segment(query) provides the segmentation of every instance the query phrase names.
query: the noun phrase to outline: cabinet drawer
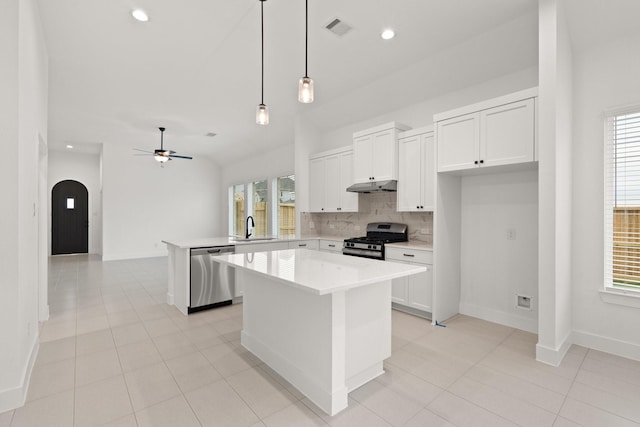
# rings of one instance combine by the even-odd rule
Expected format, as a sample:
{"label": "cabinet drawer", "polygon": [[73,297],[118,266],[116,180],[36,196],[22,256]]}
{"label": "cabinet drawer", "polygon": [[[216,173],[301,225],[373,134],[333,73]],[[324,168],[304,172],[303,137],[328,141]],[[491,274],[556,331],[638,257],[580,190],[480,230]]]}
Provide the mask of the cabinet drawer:
{"label": "cabinet drawer", "polygon": [[297,241],[289,242],[288,247],[290,249],[310,249],[317,250],[318,248],[318,241],[315,239],[311,239],[309,240]]}
{"label": "cabinet drawer", "polygon": [[433,251],[411,249],[409,248],[399,248],[387,246],[385,248],[386,256],[385,260],[396,261],[400,261],[416,263],[423,264],[433,264]]}
{"label": "cabinet drawer", "polygon": [[335,252],[342,252],[343,242],[342,240],[320,240],[319,243],[319,249],[321,250]]}

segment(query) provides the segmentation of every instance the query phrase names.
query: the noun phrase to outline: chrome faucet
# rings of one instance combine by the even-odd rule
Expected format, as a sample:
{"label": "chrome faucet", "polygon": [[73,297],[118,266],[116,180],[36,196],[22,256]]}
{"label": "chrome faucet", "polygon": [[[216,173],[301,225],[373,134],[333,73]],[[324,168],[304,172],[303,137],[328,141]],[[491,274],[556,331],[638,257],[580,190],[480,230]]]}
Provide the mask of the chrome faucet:
{"label": "chrome faucet", "polygon": [[249,220],[251,220],[251,227],[255,227],[255,223],[253,218],[252,216],[248,216],[246,220],[246,229],[245,238],[247,239],[252,235],[249,231]]}

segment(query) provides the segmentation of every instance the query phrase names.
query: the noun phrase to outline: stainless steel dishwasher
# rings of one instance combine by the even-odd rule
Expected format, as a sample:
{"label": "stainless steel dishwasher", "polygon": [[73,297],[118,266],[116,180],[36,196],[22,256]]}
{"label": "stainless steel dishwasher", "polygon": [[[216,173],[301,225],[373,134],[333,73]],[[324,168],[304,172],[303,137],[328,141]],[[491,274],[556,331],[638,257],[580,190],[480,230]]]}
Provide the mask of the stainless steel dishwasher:
{"label": "stainless steel dishwasher", "polygon": [[190,305],[188,309],[189,313],[225,305],[231,304],[235,294],[235,269],[228,265],[217,262],[213,258],[218,255],[225,254],[234,253],[236,246],[220,246],[216,247],[196,248],[191,249],[190,264]]}

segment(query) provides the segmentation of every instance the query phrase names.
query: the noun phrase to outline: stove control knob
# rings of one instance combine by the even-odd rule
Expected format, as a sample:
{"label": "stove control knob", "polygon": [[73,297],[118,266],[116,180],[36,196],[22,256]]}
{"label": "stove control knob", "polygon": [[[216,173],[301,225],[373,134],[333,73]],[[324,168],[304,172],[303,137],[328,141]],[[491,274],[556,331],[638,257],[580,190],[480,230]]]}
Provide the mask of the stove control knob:
{"label": "stove control knob", "polygon": [[370,245],[368,245],[368,249],[371,249],[373,247]]}

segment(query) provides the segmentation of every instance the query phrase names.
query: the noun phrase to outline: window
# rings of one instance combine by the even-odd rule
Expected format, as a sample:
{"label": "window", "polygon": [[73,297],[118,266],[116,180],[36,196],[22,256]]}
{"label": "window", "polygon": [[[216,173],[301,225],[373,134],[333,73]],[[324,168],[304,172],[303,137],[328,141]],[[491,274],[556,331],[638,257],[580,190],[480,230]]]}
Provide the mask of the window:
{"label": "window", "polygon": [[295,235],[295,219],[296,215],[295,210],[295,176],[293,175],[278,177],[276,181],[277,209],[277,227],[279,236]]}
{"label": "window", "polygon": [[293,174],[271,179],[256,180],[245,184],[232,185],[229,189],[229,230],[231,235],[244,236],[247,216],[253,216],[255,225],[252,229],[252,236],[259,237],[276,235],[283,236],[295,234],[295,179]]}
{"label": "window", "polygon": [[67,198],[66,201],[66,208],[69,209],[75,209],[75,199],[73,198]]}
{"label": "window", "polygon": [[231,213],[230,218],[231,228],[230,235],[243,235],[245,226],[244,222],[246,217],[245,214],[245,185],[242,184],[231,186],[230,192],[230,196]]}
{"label": "window", "polygon": [[640,290],[640,107],[634,112],[617,113],[606,118],[605,186],[605,286]]}

